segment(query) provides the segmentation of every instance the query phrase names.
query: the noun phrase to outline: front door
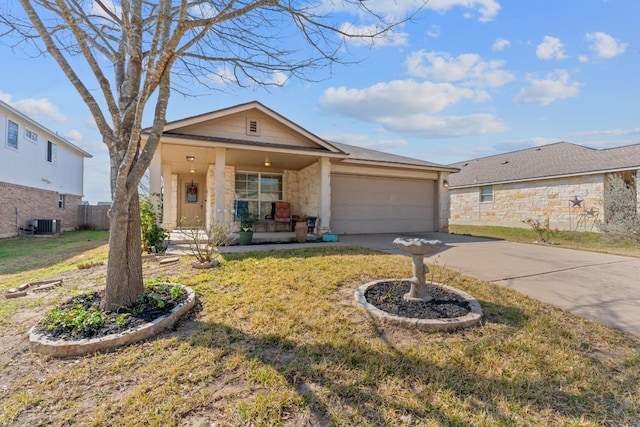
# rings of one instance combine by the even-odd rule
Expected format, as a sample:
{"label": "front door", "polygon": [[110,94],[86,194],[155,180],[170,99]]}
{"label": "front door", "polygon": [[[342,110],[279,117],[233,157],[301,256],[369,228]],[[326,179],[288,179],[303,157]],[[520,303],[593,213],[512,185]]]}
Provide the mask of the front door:
{"label": "front door", "polygon": [[192,175],[183,177],[180,181],[179,191],[180,209],[179,215],[180,221],[180,226],[186,226],[193,225],[196,221],[196,217],[200,223],[205,223],[205,209],[204,211],[206,190],[205,185],[205,180],[204,176],[195,176]]}

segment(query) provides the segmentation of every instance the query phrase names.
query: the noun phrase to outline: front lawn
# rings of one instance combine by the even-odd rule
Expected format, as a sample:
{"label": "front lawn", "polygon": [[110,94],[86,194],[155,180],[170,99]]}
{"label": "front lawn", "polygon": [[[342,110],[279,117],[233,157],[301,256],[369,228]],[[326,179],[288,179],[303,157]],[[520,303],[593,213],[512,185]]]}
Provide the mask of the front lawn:
{"label": "front lawn", "polygon": [[[61,360],[29,353],[25,334],[40,315],[61,300],[104,279],[104,265],[76,271],[55,264],[56,277],[65,276],[64,286],[53,293],[15,300],[0,300],[0,306],[11,304],[10,314],[0,314],[0,423],[12,426],[33,425],[189,425],[342,425],[494,426],[499,425],[636,425],[640,419],[640,339],[566,313],[504,288],[453,273],[434,264],[432,278],[467,291],[479,300],[487,317],[480,326],[453,333],[425,333],[386,328],[353,303],[354,288],[373,279],[411,276],[411,264],[408,256],[383,254],[361,248],[315,248],[225,255],[221,267],[209,271],[191,269],[188,257],[163,267],[152,261],[144,261],[146,277],[163,277],[195,288],[199,301],[197,312],[154,340],[87,357]],[[15,273],[0,275],[2,283],[15,281]],[[107,253],[89,257],[97,261]]]}
{"label": "front lawn", "polygon": [[[551,238],[551,242],[562,247],[581,250],[598,252],[635,257],[640,257],[640,245],[632,240],[621,242],[606,241],[601,233],[595,232],[560,231]],[[450,225],[449,228],[450,233],[480,237],[485,237],[499,239],[522,243],[534,243],[537,239],[535,232],[530,228],[519,228],[492,226]]]}

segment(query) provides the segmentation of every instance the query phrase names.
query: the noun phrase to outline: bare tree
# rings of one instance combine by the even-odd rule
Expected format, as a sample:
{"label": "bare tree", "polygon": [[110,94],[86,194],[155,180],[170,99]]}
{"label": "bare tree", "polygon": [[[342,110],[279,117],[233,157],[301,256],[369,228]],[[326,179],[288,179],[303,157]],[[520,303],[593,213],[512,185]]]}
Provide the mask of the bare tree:
{"label": "bare tree", "polygon": [[[88,107],[109,150],[112,205],[110,212],[110,238],[104,309],[112,309],[133,304],[143,291],[138,185],[154,154],[166,121],[167,106],[172,92],[187,93],[194,81],[207,85],[212,75],[239,86],[279,84],[283,81],[273,81],[273,73],[289,78],[310,79],[313,71],[341,61],[345,37],[369,38],[372,42],[401,23],[400,19],[390,22],[368,9],[367,2],[352,0],[338,1],[339,8],[351,8],[355,16],[375,22],[368,34],[359,33],[335,22],[327,4],[287,0],[18,0],[27,15],[9,10],[12,2],[6,4],[0,20],[17,44],[28,43],[53,57]],[[147,107],[153,110],[153,119],[144,145],[141,138],[143,113]],[[88,67],[89,73],[78,71]]]}

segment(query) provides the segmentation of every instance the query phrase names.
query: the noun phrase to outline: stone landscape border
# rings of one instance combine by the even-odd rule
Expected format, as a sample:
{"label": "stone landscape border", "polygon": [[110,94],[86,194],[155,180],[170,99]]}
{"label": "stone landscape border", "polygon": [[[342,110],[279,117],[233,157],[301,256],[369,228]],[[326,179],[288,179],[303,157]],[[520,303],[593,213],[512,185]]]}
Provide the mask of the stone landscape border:
{"label": "stone landscape border", "polygon": [[373,315],[379,318],[386,323],[398,326],[417,329],[423,331],[451,331],[472,326],[480,322],[483,316],[483,312],[479,303],[474,297],[467,293],[451,286],[431,281],[431,285],[436,286],[444,290],[455,294],[461,297],[469,304],[470,310],[465,316],[453,318],[433,319],[428,319],[410,318],[397,316],[384,311],[367,302],[365,295],[366,291],[371,287],[384,282],[388,282],[394,280],[401,280],[405,281],[410,279],[381,279],[360,286],[355,290],[354,297],[356,303]]}
{"label": "stone landscape border", "polygon": [[111,334],[100,338],[71,341],[65,340],[54,340],[40,333],[36,332],[37,326],[32,327],[29,333],[30,348],[32,352],[45,354],[57,357],[63,357],[80,356],[96,352],[108,351],[114,348],[151,338],[172,325],[195,305],[195,292],[191,288],[183,286],[187,294],[187,301],[173,308],[170,313],[151,322],[146,323],[138,327],[115,334]]}

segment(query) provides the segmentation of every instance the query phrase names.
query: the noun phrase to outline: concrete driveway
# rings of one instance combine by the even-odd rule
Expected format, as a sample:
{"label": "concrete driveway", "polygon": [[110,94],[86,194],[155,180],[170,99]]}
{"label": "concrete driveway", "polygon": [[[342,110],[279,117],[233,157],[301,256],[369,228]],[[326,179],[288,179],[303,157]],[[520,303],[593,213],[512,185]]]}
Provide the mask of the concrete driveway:
{"label": "concrete driveway", "polygon": [[[440,233],[427,233],[417,235],[403,236],[442,240],[446,245],[436,256],[438,264],[471,276],[513,289],[544,302],[552,304],[564,310],[586,318],[594,319],[618,329],[640,336],[640,259],[540,245],[516,243]],[[392,242],[399,234],[340,236],[341,243],[371,248],[392,253],[401,253]]]}

